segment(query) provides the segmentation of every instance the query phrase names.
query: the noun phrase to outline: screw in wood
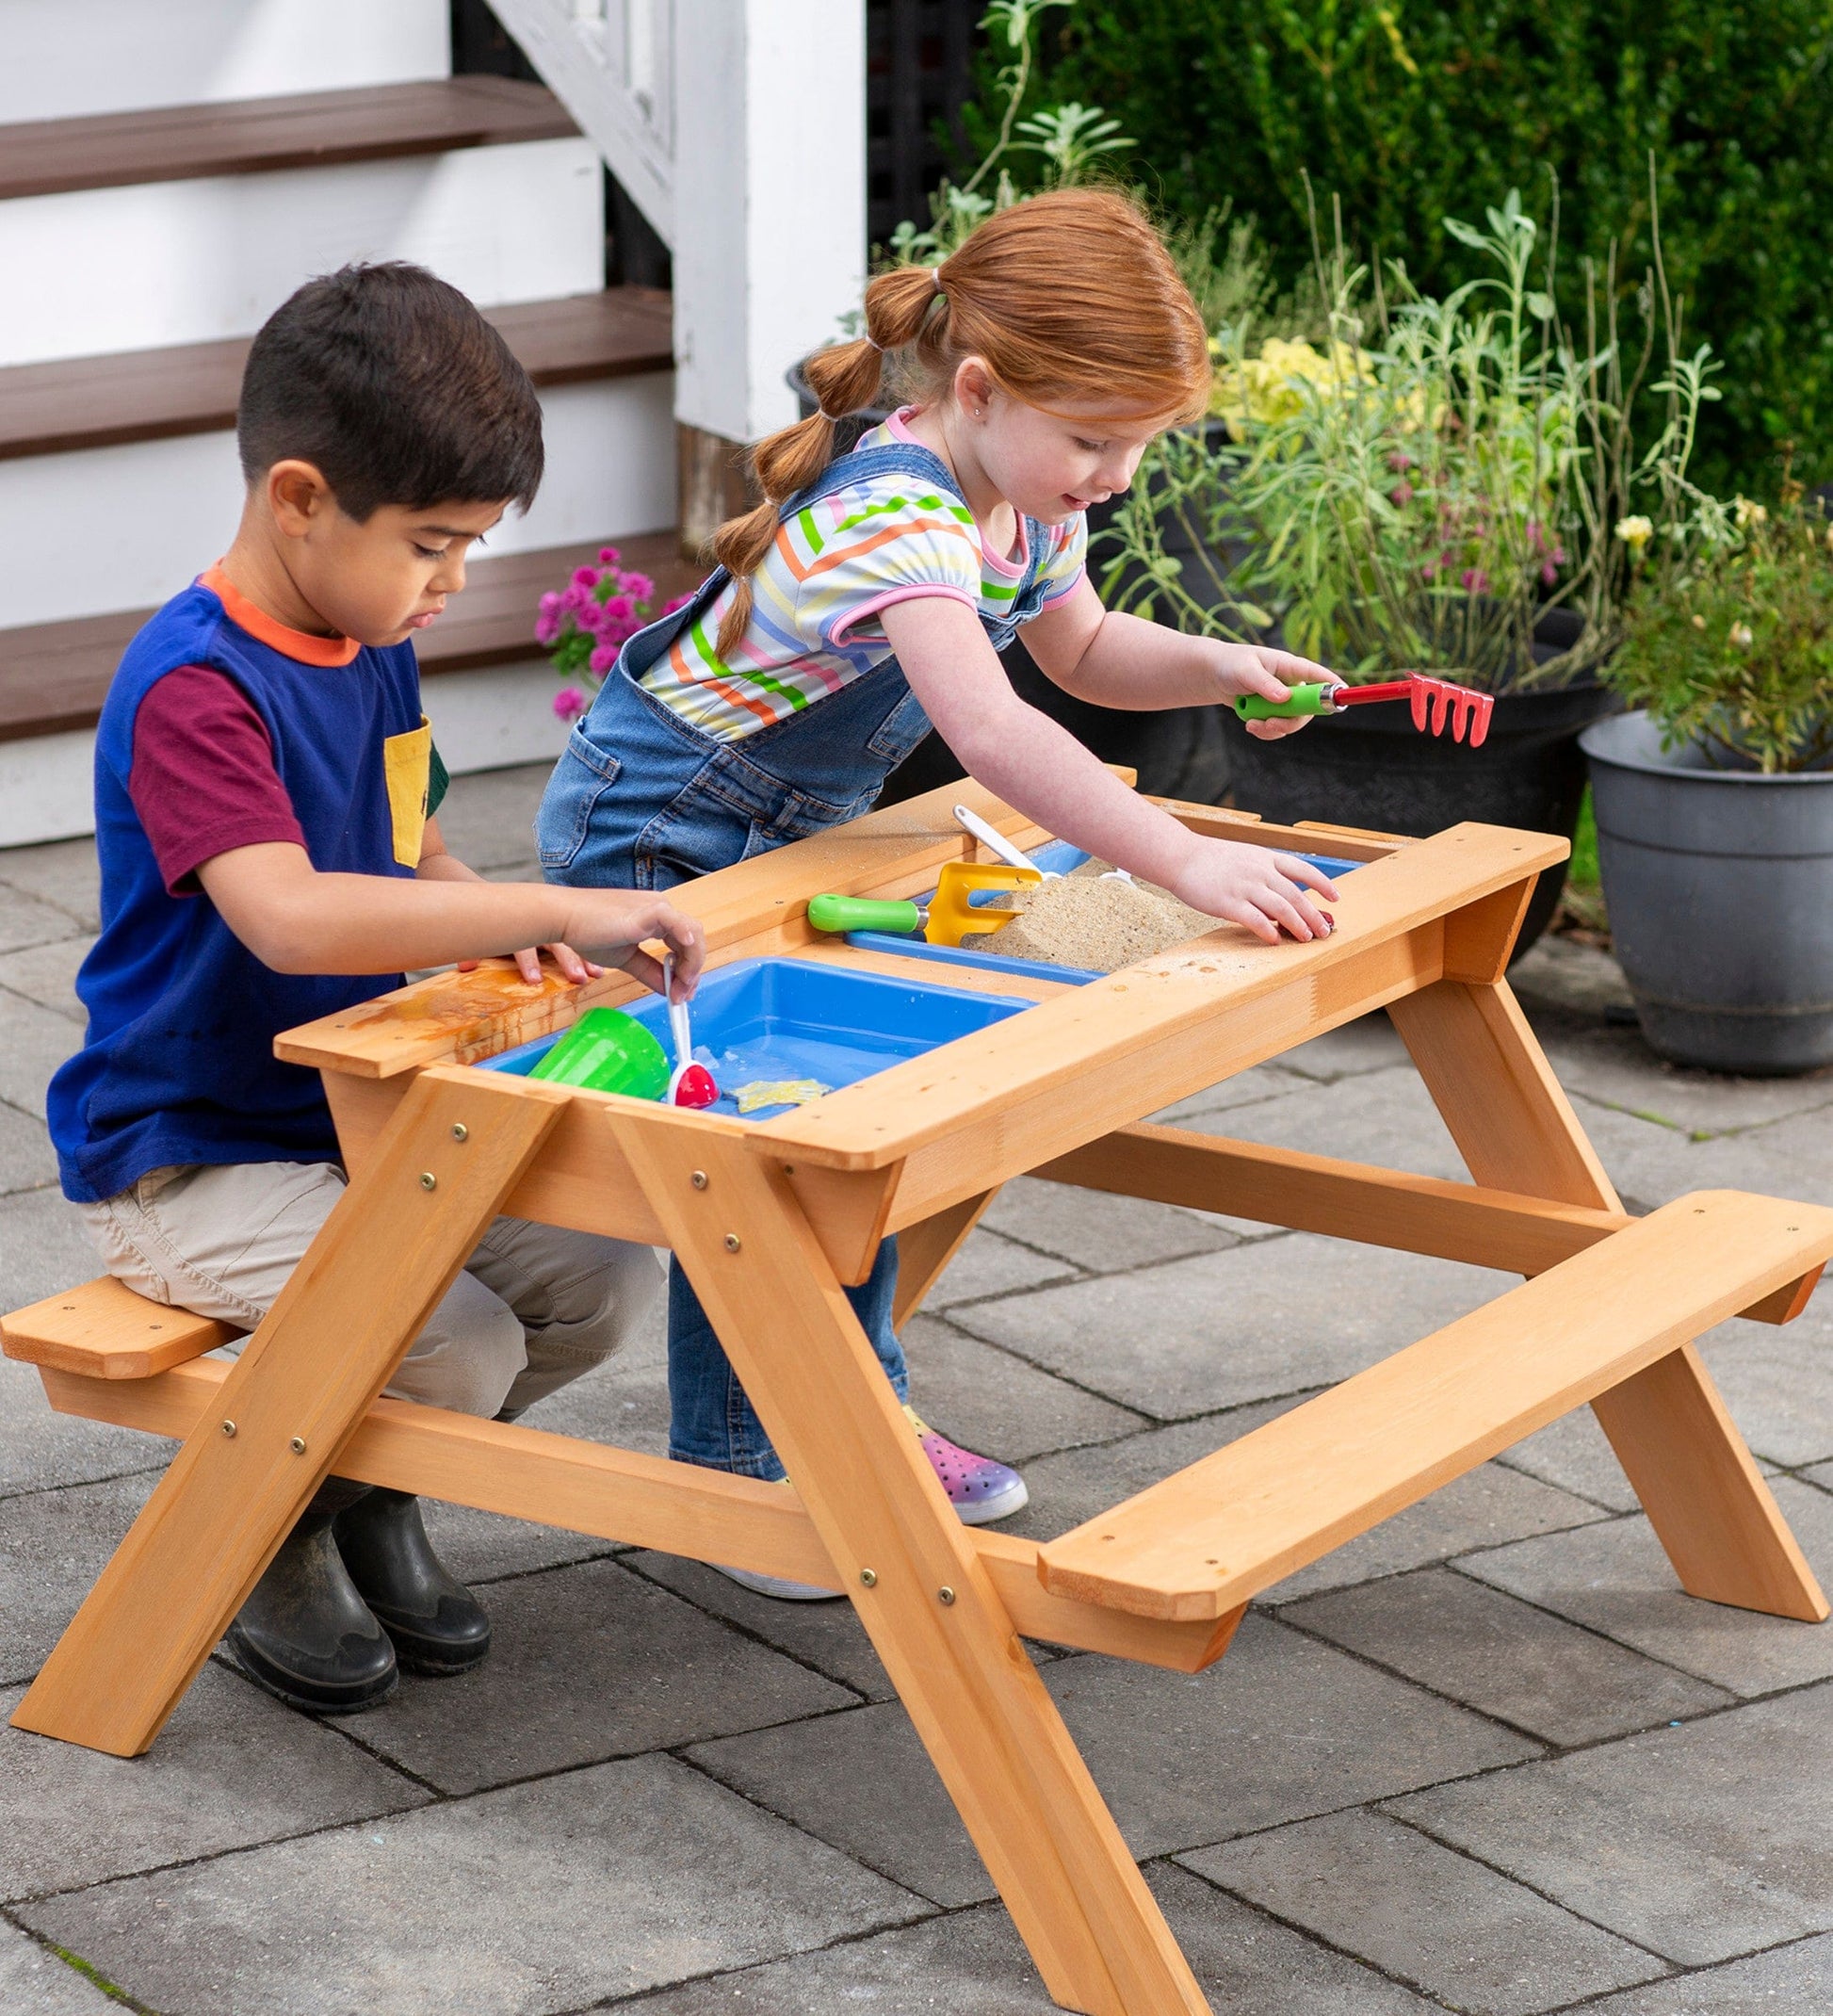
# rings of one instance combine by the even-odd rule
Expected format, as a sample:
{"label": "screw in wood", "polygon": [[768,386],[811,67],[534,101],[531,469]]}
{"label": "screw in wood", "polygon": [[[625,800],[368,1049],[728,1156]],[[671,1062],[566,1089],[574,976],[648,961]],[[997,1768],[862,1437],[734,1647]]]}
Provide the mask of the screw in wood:
{"label": "screw in wood", "polygon": [[423,1171],[418,1179],[423,1190],[430,1192],[437,1188],[437,1178],[431,1171]]}
{"label": "screw in wood", "polygon": [[706,1173],[702,1170],[693,1170],[690,1176],[690,1180],[692,1187],[699,1191],[705,1191],[708,1186],[708,1179]]}
{"label": "screw in wood", "polygon": [[728,1251],[736,1253],[741,1249],[741,1241],[738,1235],[729,1232],[724,1237],[723,1244]]}
{"label": "screw in wood", "polygon": [[944,1585],[938,1591],[939,1601],[946,1606],[951,1606],[956,1600],[954,1588]]}
{"label": "screw in wood", "polygon": [[863,1568],[860,1572],[860,1581],[866,1587],[872,1587],[876,1585],[878,1579],[876,1570],[870,1568]]}
{"label": "screw in wood", "polygon": [[468,1129],[465,1124],[461,1122],[453,1124],[450,1131],[453,1139],[461,1144],[468,1140]]}
{"label": "screw in wood", "polygon": [[236,1424],[233,1420],[225,1418],[221,1423],[221,1432],[226,1439],[233,1439],[236,1433]]}
{"label": "screw in wood", "polygon": [[295,1455],[301,1455],[306,1453],[307,1445],[303,1438],[296,1436],[290,1439],[289,1447]]}

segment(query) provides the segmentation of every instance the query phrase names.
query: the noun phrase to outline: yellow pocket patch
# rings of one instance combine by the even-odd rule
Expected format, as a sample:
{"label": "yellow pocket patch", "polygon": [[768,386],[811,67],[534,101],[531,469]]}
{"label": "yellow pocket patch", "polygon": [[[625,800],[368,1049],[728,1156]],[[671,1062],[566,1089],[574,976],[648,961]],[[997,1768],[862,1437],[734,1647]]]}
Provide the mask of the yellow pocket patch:
{"label": "yellow pocket patch", "polygon": [[419,728],[384,739],[383,749],[385,778],[391,815],[394,858],[399,864],[412,869],[418,867],[427,816],[432,739],[430,721],[423,715]]}

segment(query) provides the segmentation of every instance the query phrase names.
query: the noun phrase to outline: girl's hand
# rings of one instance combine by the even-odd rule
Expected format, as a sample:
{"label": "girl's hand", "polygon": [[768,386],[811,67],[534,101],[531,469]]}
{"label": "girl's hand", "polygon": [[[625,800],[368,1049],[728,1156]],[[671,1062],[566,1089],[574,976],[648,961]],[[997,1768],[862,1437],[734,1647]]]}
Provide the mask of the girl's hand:
{"label": "girl's hand", "polygon": [[[662,964],[641,949],[644,940],[660,939],[673,954],[673,983],[671,999],[678,1002],[691,999],[706,955],[704,933],[698,920],[673,907],[665,898],[649,892],[605,889],[570,889],[565,939],[584,945],[601,955],[606,965],[622,968],[657,993],[663,990]],[[590,963],[570,952],[582,967]]]}
{"label": "girl's hand", "polygon": [[[1231,700],[1240,694],[1257,694],[1277,705],[1290,698],[1292,686],[1315,682],[1334,685],[1343,683],[1325,667],[1300,657],[1270,648],[1217,642],[1214,647],[1217,656],[1216,675],[1224,692]],[[1288,719],[1248,721],[1245,725],[1249,733],[1262,740],[1275,740],[1306,727],[1310,717],[1301,716]]]}
{"label": "girl's hand", "polygon": [[1282,930],[1302,942],[1324,935],[1332,930],[1332,919],[1315,906],[1306,892],[1308,888],[1333,902],[1338,894],[1331,880],[1320,870],[1294,855],[1241,843],[1200,838],[1193,842],[1188,864],[1167,886],[1179,900],[1198,910],[1242,925],[1266,943],[1277,943]]}

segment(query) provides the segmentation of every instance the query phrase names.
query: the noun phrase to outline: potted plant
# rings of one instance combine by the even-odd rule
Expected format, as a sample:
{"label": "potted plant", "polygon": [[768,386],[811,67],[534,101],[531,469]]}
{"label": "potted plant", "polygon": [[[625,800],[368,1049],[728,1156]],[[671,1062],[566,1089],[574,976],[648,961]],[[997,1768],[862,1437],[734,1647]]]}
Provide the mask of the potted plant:
{"label": "potted plant", "polygon": [[591,702],[586,687],[595,691],[615,663],[621,645],[658,614],[670,612],[690,599],[684,593],[665,602],[661,610],[653,610],[656,585],[649,576],[622,567],[619,548],[606,545],[599,550],[597,563],[577,566],[563,588],[542,594],[533,633],[537,642],[547,650],[557,675],[571,682],[553,695],[553,713],[568,724],[585,712]]}
{"label": "potted plant", "polygon": [[[1774,516],[1740,499],[1735,535],[1702,554],[1685,574],[1642,584],[1628,604],[1623,644],[1607,677],[1636,711],[1592,725],[1582,739],[1591,766],[1603,889],[1615,946],[1648,1044],[1672,1061],[1749,1075],[1785,1075],[1833,1064],[1833,521],[1785,481],[1784,503]],[[1646,555],[1651,534],[1638,523],[1625,536]]]}
{"label": "potted plant", "polygon": [[[1582,344],[1561,328],[1552,304],[1552,252],[1514,192],[1482,230],[1450,219],[1446,230],[1481,255],[1487,270],[1441,301],[1418,295],[1398,262],[1377,272],[1349,266],[1340,244],[1317,274],[1329,333],[1316,344],[1230,335],[1219,368],[1217,404],[1232,438],[1170,437],[1117,519],[1108,574],[1142,582],[1129,605],[1195,630],[1284,643],[1360,682],[1418,669],[1441,674],[1499,696],[1487,742],[1479,751],[1414,733],[1403,710],[1359,709],[1280,744],[1260,743],[1226,722],[1236,802],[1278,819],[1319,818],[1401,833],[1426,833],[1468,818],[1572,835],[1583,790],[1579,732],[1618,703],[1597,673],[1619,641],[1621,600],[1633,558],[1614,528],[1634,512],[1668,566],[1711,535],[1717,507],[1685,475],[1699,404],[1714,397],[1706,353],[1674,354],[1678,317],[1654,268],[1641,291],[1645,341],[1626,363],[1613,314],[1614,271],[1590,283],[1594,305]],[[1244,556],[1227,576],[1192,582],[1164,533],[1182,515],[1204,524],[1211,551],[1242,541]],[[1648,391],[1667,401],[1658,439],[1638,455],[1630,423],[1661,333],[1669,333],[1667,375]],[[1519,943],[1525,950],[1554,912],[1564,869],[1542,875]]]}

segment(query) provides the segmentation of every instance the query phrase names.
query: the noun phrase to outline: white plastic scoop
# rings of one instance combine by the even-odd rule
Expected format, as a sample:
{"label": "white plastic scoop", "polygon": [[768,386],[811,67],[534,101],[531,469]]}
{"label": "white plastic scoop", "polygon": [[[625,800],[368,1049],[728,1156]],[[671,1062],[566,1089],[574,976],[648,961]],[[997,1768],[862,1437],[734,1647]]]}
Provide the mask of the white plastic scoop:
{"label": "white plastic scoop", "polygon": [[[1009,865],[1020,869],[1036,869],[1037,864],[967,806],[957,804],[952,809],[952,815],[966,832]],[[1106,870],[1100,879],[1116,879],[1131,883],[1133,879],[1128,871],[1116,868]],[[1045,881],[1062,879],[1057,871],[1040,870]]]}

